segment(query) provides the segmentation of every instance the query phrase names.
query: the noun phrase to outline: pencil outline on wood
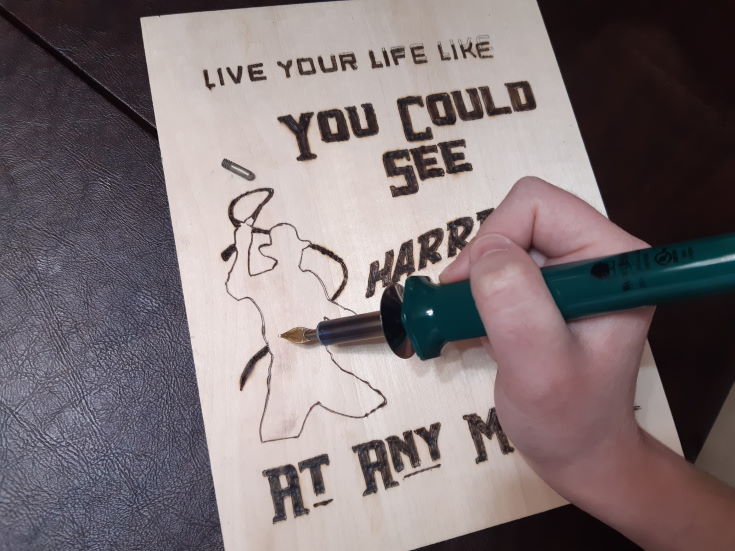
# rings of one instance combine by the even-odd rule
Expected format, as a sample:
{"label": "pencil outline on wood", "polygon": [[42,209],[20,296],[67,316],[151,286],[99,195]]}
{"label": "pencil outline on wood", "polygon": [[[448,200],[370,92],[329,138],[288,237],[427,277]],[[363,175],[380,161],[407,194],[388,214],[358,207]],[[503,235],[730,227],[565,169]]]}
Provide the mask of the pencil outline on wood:
{"label": "pencil outline on wood", "polygon": [[[324,347],[331,361],[339,370],[364,384],[381,398],[380,404],[361,415],[353,415],[335,410],[325,405],[319,400],[312,404],[304,416],[297,434],[276,438],[263,439],[263,425],[271,395],[271,381],[274,358],[266,333],[266,320],[260,306],[253,297],[247,295],[240,297],[234,295],[229,288],[230,278],[237,265],[240,251],[236,248],[236,233],[242,225],[247,224],[251,229],[251,239],[248,245],[246,264],[248,276],[255,277],[273,271],[279,264],[279,260],[264,253],[262,249],[273,244],[271,233],[277,227],[286,226],[292,228],[299,240],[308,244],[302,249],[298,264],[299,270],[312,275],[319,283],[327,301],[353,314],[354,311],[336,302],[346,286],[348,279],[348,268],[341,257],[322,245],[316,244],[309,240],[302,239],[296,227],[288,222],[279,222],[267,229],[260,228],[255,225],[261,210],[274,194],[274,189],[262,187],[250,190],[235,197],[228,206],[228,216],[233,226],[233,243],[221,253],[222,260],[226,262],[234,255],[234,260],[226,275],[225,288],[228,295],[237,301],[248,300],[256,307],[261,320],[261,332],[265,345],[248,360],[240,376],[240,390],[242,390],[258,362],[266,356],[270,356],[268,368],[267,391],[259,426],[259,438],[262,443],[299,438],[313,410],[318,406],[331,413],[345,417],[358,419],[367,417],[388,403],[384,394],[365,380],[340,365],[329,348]],[[303,254],[307,249],[312,249],[338,263],[341,267],[343,279],[336,291],[330,296],[322,278],[314,270],[302,268]],[[252,234],[268,234],[268,242],[256,246],[259,254],[273,261],[272,267],[255,273],[251,272]],[[234,214],[235,205],[243,198],[258,192],[266,192],[266,197],[258,206],[246,220],[239,220]],[[253,223],[246,224],[251,218]]]}

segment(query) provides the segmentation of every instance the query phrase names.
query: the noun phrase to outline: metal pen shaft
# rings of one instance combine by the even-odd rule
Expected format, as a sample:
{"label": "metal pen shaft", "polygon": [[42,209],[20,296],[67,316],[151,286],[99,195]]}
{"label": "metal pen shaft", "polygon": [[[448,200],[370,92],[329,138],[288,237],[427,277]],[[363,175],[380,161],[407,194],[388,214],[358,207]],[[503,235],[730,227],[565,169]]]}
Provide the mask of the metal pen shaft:
{"label": "metal pen shaft", "polygon": [[350,316],[323,321],[318,324],[316,328],[317,337],[320,343],[324,345],[354,343],[384,338],[380,312],[375,311],[370,313]]}
{"label": "metal pen shaft", "polygon": [[380,310],[365,314],[348,316],[336,319],[325,320],[319,323],[315,329],[303,327],[294,327],[279,336],[295,344],[318,344],[325,345],[375,342],[380,341],[388,344],[391,350],[401,358],[407,358],[413,355],[414,351],[401,320],[401,307],[403,300],[403,287],[397,284],[387,287],[381,298]]}

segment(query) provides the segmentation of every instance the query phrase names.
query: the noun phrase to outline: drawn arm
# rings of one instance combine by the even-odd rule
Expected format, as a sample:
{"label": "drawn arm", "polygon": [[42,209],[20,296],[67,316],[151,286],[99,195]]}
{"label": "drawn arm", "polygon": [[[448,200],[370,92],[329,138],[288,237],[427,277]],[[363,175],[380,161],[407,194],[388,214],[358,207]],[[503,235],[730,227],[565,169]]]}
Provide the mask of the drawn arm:
{"label": "drawn arm", "polygon": [[270,256],[267,256],[262,253],[260,247],[270,244],[270,233],[266,230],[262,230],[257,228],[253,228],[251,241],[249,245],[248,260],[248,272],[250,276],[255,276],[273,269],[277,263],[277,260]]}
{"label": "drawn arm", "polygon": [[326,291],[330,300],[334,301],[341,295],[345,288],[348,280],[348,269],[346,264],[342,258],[332,251],[325,247],[315,243],[311,243],[303,252],[300,267],[305,270],[311,271],[324,283]]}

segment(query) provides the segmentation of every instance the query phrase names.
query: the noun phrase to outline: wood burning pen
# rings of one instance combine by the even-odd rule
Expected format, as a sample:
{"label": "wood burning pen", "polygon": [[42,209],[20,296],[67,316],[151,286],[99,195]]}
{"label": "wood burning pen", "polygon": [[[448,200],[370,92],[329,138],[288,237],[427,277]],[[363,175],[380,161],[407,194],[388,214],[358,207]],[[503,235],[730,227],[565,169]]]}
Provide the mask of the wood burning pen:
{"label": "wood burning pen", "polygon": [[[735,290],[735,233],[587,260],[543,267],[541,273],[562,315],[568,320],[609,312],[679,300],[702,295]],[[398,285],[389,286],[383,293],[379,311],[370,313],[322,321],[313,329],[297,327],[280,336],[296,344],[320,344],[325,345],[360,343],[380,338],[386,341],[395,354],[406,359],[415,353],[422,360],[438,357],[445,343],[484,336],[486,332],[471,294],[469,281],[436,286],[425,276],[413,276],[406,279],[405,287]]]}

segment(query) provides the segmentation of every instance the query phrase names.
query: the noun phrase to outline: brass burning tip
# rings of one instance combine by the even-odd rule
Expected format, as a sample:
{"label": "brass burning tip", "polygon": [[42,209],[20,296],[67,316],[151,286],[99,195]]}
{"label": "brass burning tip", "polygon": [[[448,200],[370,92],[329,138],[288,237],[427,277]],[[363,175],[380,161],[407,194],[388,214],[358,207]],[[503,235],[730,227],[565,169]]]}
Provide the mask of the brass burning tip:
{"label": "brass burning tip", "polygon": [[318,343],[319,341],[316,330],[302,327],[295,327],[280,335],[280,337],[285,339],[294,344],[311,344]]}

